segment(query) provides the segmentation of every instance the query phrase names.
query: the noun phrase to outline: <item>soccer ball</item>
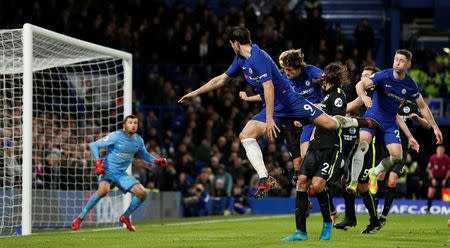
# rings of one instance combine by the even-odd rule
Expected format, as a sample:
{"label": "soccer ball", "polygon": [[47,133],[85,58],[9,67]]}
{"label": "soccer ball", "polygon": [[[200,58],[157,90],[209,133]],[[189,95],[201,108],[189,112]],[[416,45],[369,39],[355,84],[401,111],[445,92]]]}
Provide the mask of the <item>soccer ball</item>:
{"label": "soccer ball", "polygon": [[282,67],[284,67],[282,59],[287,53],[287,51],[285,51],[281,53],[279,57],[279,65]]}

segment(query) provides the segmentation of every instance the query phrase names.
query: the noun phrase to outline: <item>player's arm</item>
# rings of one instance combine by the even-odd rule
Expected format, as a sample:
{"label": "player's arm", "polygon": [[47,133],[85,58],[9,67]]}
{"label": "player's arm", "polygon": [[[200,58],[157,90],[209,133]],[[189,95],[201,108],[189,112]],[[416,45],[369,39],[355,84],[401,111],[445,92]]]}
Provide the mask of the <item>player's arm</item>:
{"label": "player's arm", "polygon": [[224,73],[220,75],[215,77],[210,80],[205,84],[199,88],[183,96],[178,102],[181,103],[191,100],[195,97],[199,95],[213,90],[219,88],[223,86],[230,81],[233,78],[229,77],[226,73]]}
{"label": "player's arm", "polygon": [[403,119],[397,114],[396,118],[397,124],[398,122],[399,127],[403,132],[408,139],[408,143],[412,146],[410,147],[417,152],[419,152],[420,146],[416,140],[413,136]]}
{"label": "player's arm", "polygon": [[258,102],[262,101],[262,99],[260,95],[248,96],[247,95],[245,91],[240,91],[239,93],[239,97],[243,100],[249,102]]}
{"label": "player's arm", "polygon": [[142,141],[139,147],[138,152],[139,156],[145,161],[149,163],[154,163],[154,164],[162,166],[166,166],[167,164],[167,160],[164,158],[156,158],[147,151],[144,145],[144,142],[141,140]]}
{"label": "player's arm", "polygon": [[117,139],[116,140],[116,135],[113,133],[111,133],[106,136],[94,142],[88,144],[91,151],[91,154],[94,159],[95,163],[95,174],[98,175],[102,174],[105,169],[105,167],[99,157],[99,150],[100,148],[109,146],[115,143]]}
{"label": "player's arm", "polygon": [[351,102],[347,104],[346,112],[349,113],[358,113],[359,111],[359,107],[363,105],[363,101],[362,100],[360,97],[358,97],[352,101]]}
{"label": "player's arm", "polygon": [[442,144],[443,140],[443,137],[441,132],[435,121],[433,116],[427,105],[424,101],[422,96],[420,94],[419,97],[416,98],[416,102],[420,112],[427,122],[430,124],[434,131],[435,136],[437,141],[436,144]]}
{"label": "player's arm", "polygon": [[266,129],[268,136],[269,140],[273,141],[277,136],[277,131],[280,132],[280,131],[273,119],[274,107],[274,86],[272,80],[268,80],[263,83],[264,93],[264,95],[266,107]]}
{"label": "player's arm", "polygon": [[417,120],[420,126],[425,129],[430,129],[431,127],[431,126],[426,119],[422,117],[415,113],[413,113],[409,115],[410,118],[414,120]]}
{"label": "player's arm", "polygon": [[369,78],[362,78],[361,81],[358,82],[355,87],[358,95],[361,99],[365,106],[369,108],[370,107],[372,106],[372,101],[370,97],[368,95],[367,97],[366,89],[370,88],[374,86],[374,82]]}
{"label": "player's arm", "polygon": [[115,143],[117,139],[116,140],[116,135],[113,133],[111,133],[106,136],[94,142],[89,143],[89,147],[91,151],[92,156],[94,159],[95,160],[99,160],[99,149],[105,147],[109,146]]}

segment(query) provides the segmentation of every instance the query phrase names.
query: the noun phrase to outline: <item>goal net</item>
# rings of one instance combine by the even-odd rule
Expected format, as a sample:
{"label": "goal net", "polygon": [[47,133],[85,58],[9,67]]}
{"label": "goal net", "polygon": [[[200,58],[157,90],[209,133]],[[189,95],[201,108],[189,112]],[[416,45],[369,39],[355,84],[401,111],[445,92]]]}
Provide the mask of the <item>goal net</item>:
{"label": "goal net", "polygon": [[[0,233],[20,233],[27,235],[31,233],[31,228],[49,228],[68,227],[97,189],[97,180],[94,174],[94,167],[88,144],[119,128],[124,115],[131,113],[131,58],[130,54],[82,41],[52,32],[26,23],[23,29],[0,30],[0,143],[2,150],[0,154]],[[82,226],[115,225],[128,200],[119,192],[112,191],[87,216]]]}

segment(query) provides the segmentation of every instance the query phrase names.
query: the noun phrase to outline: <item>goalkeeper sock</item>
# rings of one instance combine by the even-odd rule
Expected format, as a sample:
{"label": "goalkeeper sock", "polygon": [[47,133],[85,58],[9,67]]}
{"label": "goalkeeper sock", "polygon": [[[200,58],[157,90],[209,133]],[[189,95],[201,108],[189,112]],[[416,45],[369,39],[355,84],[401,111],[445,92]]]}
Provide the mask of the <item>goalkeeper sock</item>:
{"label": "goalkeeper sock", "polygon": [[129,207],[124,213],[122,216],[125,218],[129,218],[131,214],[132,213],[143,203],[135,196],[134,196]]}
{"label": "goalkeeper sock", "polygon": [[83,210],[80,214],[79,217],[83,219],[85,219],[85,218],[87,214],[98,202],[101,198],[98,197],[97,193],[95,193],[90,199]]}

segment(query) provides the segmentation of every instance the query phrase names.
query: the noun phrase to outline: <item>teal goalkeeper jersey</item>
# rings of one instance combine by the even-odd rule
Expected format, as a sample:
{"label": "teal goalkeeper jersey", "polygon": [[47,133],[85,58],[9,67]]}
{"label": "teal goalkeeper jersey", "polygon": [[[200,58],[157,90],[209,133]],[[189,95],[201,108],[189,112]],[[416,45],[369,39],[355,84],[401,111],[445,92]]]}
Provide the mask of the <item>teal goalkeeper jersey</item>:
{"label": "teal goalkeeper jersey", "polygon": [[102,161],[106,168],[104,173],[109,174],[121,173],[125,172],[128,167],[131,163],[133,159],[135,154],[138,153],[141,158],[146,161],[152,163],[155,159],[145,148],[143,139],[136,133],[131,139],[125,134],[123,130],[119,130],[111,133],[101,139],[98,140],[89,144],[94,160],[99,160],[99,148],[108,147],[106,158]]}

